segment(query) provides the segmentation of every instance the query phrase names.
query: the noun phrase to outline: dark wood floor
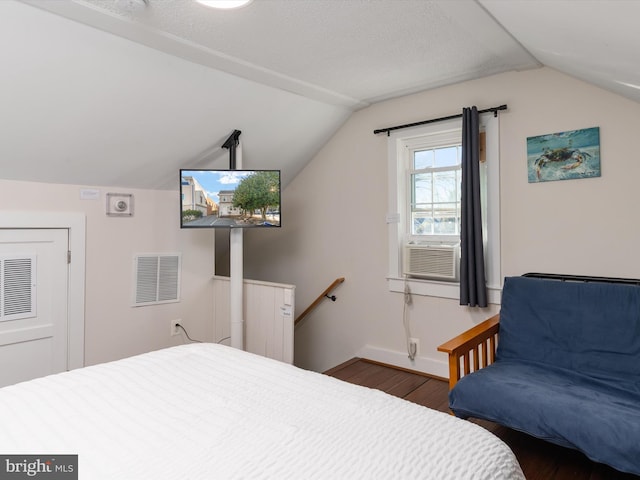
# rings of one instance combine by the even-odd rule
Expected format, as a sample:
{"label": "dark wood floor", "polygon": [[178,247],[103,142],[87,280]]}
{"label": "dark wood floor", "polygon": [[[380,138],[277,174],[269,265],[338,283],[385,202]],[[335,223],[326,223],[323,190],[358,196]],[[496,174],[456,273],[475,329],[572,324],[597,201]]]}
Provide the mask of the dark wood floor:
{"label": "dark wood floor", "polygon": [[[473,420],[488,429],[510,446],[517,458],[527,479],[534,480],[640,480],[638,476],[621,473],[605,465],[592,462],[581,453],[573,450],[557,446],[490,422]],[[329,370],[325,374],[356,384],[378,389],[413,402],[448,413],[448,386],[447,382],[417,373],[397,369],[361,359],[353,359]]]}

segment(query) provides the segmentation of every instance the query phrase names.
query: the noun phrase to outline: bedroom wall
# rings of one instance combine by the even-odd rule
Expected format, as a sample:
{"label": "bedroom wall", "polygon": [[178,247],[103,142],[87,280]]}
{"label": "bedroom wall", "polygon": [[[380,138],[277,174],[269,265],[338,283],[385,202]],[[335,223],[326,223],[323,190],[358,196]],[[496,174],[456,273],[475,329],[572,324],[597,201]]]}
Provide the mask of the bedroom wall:
{"label": "bedroom wall", "polygon": [[[507,103],[509,110],[500,113],[501,199],[501,275],[517,275],[530,271],[630,277],[640,277],[635,251],[640,237],[635,186],[640,170],[634,139],[640,105],[547,68],[503,74],[383,102],[356,112],[283,192],[283,228],[277,232],[250,232],[245,241],[245,269],[252,278],[296,284],[296,314],[306,308],[336,277],[345,276],[347,281],[336,290],[337,302],[326,301],[296,329],[295,364],[319,372],[358,355],[446,376],[446,356],[435,350],[439,344],[499,310],[497,304],[483,310],[460,307],[455,300],[415,296],[409,314],[413,335],[421,340],[417,362],[407,360],[402,319],[403,295],[387,291],[387,137],[373,134],[374,129],[449,115],[470,104],[482,108]],[[600,126],[602,176],[598,178],[529,184],[526,169],[526,137],[595,126]]]}
{"label": "bedroom wall", "polygon": [[[18,211],[41,212],[83,212],[86,217],[85,364],[90,365],[183,343],[183,336],[170,336],[170,320],[179,318],[188,330],[191,338],[213,341],[212,299],[213,287],[212,283],[214,239],[211,231],[186,231],[179,228],[177,192],[100,187],[99,200],[80,200],[80,189],[93,187],[0,180],[0,202],[3,212]],[[133,255],[141,253],[171,253],[182,252],[181,302],[139,307],[131,307],[133,295]],[[107,192],[134,193],[134,217],[110,217],[105,214],[105,196]]]}

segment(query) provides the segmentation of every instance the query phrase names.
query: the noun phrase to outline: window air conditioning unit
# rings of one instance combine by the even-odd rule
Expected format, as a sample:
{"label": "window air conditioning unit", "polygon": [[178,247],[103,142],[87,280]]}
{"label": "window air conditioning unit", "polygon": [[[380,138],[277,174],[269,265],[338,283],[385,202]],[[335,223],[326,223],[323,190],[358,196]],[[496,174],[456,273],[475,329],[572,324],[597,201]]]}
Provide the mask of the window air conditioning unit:
{"label": "window air conditioning unit", "polygon": [[447,281],[458,281],[460,251],[459,250],[459,243],[455,244],[426,244],[410,243],[404,246],[403,259],[403,273],[408,276],[426,278]]}

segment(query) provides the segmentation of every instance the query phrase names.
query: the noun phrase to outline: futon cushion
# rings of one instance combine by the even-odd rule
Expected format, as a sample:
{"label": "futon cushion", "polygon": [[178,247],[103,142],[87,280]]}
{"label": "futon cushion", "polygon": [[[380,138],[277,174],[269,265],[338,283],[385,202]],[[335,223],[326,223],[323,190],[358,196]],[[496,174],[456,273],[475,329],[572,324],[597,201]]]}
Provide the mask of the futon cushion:
{"label": "futon cushion", "polygon": [[637,379],[618,384],[589,377],[576,372],[553,367],[502,359],[489,366],[462,378],[449,395],[450,407],[456,416],[463,418],[473,417],[486,419],[560,445],[580,450],[594,461],[606,463],[620,470],[640,474],[640,388]]}
{"label": "futon cushion", "polygon": [[550,366],[580,373],[590,377],[628,383],[633,379],[640,385],[640,287],[633,285],[599,283],[569,282],[523,277],[507,277],[504,282],[500,315],[500,331],[497,360],[514,360]]}

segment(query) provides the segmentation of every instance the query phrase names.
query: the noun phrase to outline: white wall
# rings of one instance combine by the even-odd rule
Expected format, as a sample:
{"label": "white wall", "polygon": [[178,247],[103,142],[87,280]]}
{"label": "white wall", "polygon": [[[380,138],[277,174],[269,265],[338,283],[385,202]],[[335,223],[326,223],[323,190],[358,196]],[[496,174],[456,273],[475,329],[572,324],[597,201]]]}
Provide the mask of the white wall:
{"label": "white wall", "polygon": [[[56,212],[83,212],[86,216],[85,365],[95,364],[182,343],[183,336],[170,336],[170,320],[180,318],[192,338],[212,341],[214,327],[212,317],[213,232],[179,230],[179,200],[178,191],[158,191],[100,187],[100,200],[80,200],[80,190],[87,186],[49,184],[0,180],[0,203],[3,211]],[[133,256],[138,253],[169,253],[182,252],[182,270],[181,301],[176,303],[132,308],[133,276]],[[110,217],[105,214],[106,192],[134,193],[134,217]]]}
{"label": "white wall", "polygon": [[[498,311],[498,306],[475,310],[457,305],[458,301],[416,296],[410,311],[412,331],[421,341],[420,355],[413,365],[406,357],[402,321],[402,295],[387,290],[387,227],[385,221],[387,202],[387,136],[372,134],[374,129],[449,115],[474,104],[482,108],[508,103],[508,110],[500,114],[502,275],[517,275],[530,271],[598,275],[639,277],[637,247],[640,236],[640,222],[636,222],[640,165],[634,141],[640,105],[552,70],[547,68],[530,71],[502,74],[383,102],[356,112],[283,192],[283,228],[277,232],[249,232],[245,237],[245,269],[251,278],[296,284],[297,314],[303,310],[337,277],[344,276],[347,281],[336,290],[337,302],[325,302],[296,329],[296,365],[321,371],[359,354],[444,376],[446,356],[436,351],[437,345]],[[602,177],[589,179],[528,184],[526,167],[526,137],[596,126],[600,127]]]}
{"label": "white wall", "polygon": [[[275,164],[283,170],[283,178],[287,182],[301,169],[311,153],[317,151],[351,112],[345,107],[321,102],[201,65],[60,16],[17,0],[0,0],[0,92],[0,131],[7,132],[0,143],[0,178],[71,184],[120,185],[152,189],[173,188],[178,169],[194,167],[225,168],[228,164],[228,152],[220,147],[235,128],[241,128],[245,168],[269,168]],[[90,18],[102,17],[86,2],[44,0],[36,4],[56,4],[61,11],[84,12]],[[122,31],[134,31],[137,38],[154,37],[154,32],[112,14],[104,14],[106,24],[119,24]],[[187,43],[168,35],[161,35],[165,48],[181,50]],[[152,4],[145,14],[154,15]]]}

